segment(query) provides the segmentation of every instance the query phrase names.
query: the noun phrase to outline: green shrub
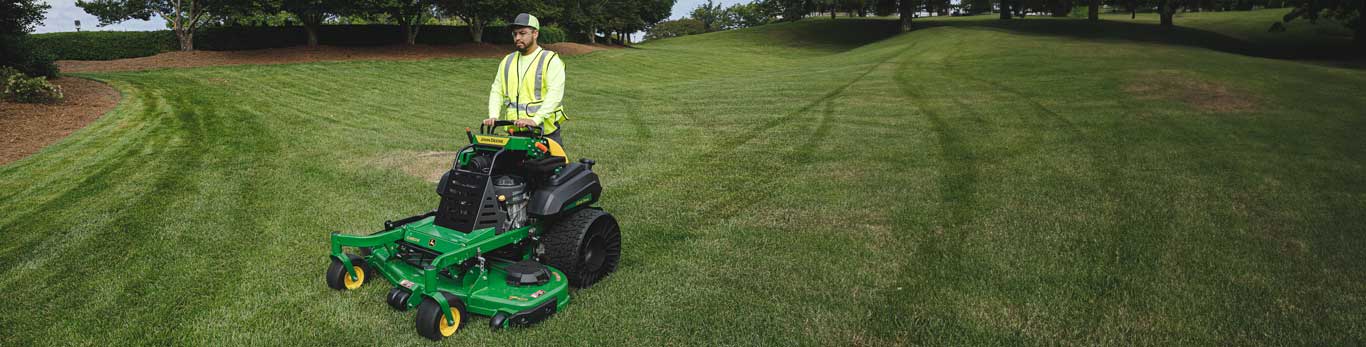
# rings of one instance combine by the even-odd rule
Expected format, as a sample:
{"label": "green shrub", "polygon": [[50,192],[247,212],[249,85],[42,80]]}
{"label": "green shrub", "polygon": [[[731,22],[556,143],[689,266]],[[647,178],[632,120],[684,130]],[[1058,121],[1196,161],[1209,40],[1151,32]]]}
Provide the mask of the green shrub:
{"label": "green shrub", "polygon": [[51,54],[35,48],[34,42],[29,35],[20,34],[18,35],[0,35],[0,64],[12,67],[26,74],[35,76],[54,77],[58,76],[59,71],[54,62],[54,58]]}
{"label": "green shrub", "polygon": [[149,56],[178,49],[178,42],[173,32],[164,30],[162,31],[125,31],[100,31],[35,34],[30,36],[37,50],[51,54],[56,60],[107,60]]}
{"label": "green shrub", "polygon": [[23,76],[22,72],[12,67],[6,66],[0,66],[0,91],[3,91],[3,82],[7,82],[12,76]]}
{"label": "green shrub", "polygon": [[539,31],[538,43],[555,43],[567,41],[567,33],[561,28],[554,25],[548,25],[543,27]]}
{"label": "green shrub", "polygon": [[12,75],[5,81],[2,95],[5,100],[23,103],[54,103],[62,100],[64,96],[60,87],[50,84],[44,77],[26,77],[22,75]]}

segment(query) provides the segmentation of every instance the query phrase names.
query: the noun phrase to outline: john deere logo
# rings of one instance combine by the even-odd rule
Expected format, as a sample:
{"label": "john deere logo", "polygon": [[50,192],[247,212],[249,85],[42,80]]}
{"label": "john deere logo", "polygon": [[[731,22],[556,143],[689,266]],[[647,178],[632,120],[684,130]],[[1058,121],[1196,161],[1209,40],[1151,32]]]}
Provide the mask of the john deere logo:
{"label": "john deere logo", "polygon": [[509,139],[504,137],[480,136],[476,136],[476,140],[479,144],[494,145],[501,146],[506,145]]}
{"label": "john deere logo", "polygon": [[430,239],[428,243],[429,247],[434,247],[435,245],[435,239]]}
{"label": "john deere logo", "polygon": [[593,195],[589,194],[588,194],[569,205],[571,208],[585,203],[591,201]]}

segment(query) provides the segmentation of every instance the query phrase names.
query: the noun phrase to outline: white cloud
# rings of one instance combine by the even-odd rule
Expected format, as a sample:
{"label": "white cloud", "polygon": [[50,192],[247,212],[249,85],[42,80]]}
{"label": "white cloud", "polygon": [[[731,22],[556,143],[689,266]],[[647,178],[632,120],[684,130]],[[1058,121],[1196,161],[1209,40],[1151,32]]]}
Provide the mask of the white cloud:
{"label": "white cloud", "polygon": [[52,7],[45,14],[45,20],[36,28],[35,32],[39,33],[76,31],[74,21],[79,20],[81,24],[80,28],[84,31],[145,31],[166,29],[165,22],[160,17],[155,17],[148,21],[136,20],[130,20],[102,27],[98,26],[99,20],[75,5],[75,0],[50,0],[44,1]]}

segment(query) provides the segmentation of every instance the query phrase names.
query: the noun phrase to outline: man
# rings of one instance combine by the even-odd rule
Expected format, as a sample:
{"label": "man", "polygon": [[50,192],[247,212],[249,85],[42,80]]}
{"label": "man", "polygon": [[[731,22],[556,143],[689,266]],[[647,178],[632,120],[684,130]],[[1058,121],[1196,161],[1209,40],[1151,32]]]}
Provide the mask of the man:
{"label": "man", "polygon": [[564,65],[555,52],[542,49],[538,44],[539,22],[537,18],[527,13],[521,13],[510,25],[517,50],[500,61],[499,68],[492,85],[489,100],[489,118],[483,121],[485,125],[491,125],[498,120],[515,121],[512,132],[523,133],[530,131],[527,127],[535,125],[542,128],[547,137],[563,145],[562,124],[566,119],[561,103],[564,89]]}

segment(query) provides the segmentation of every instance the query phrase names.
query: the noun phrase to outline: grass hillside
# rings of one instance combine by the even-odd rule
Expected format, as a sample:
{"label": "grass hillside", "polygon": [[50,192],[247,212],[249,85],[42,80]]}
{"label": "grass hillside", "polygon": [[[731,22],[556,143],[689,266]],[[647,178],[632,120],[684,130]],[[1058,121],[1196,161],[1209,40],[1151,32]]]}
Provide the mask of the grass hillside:
{"label": "grass hillside", "polygon": [[[1365,72],[1235,54],[1180,40],[1055,34],[1090,30],[1080,21],[961,22],[895,35],[892,20],[819,19],[653,42],[640,47],[568,57],[567,146],[571,156],[595,158],[606,188],[602,206],[622,221],[624,255],[619,272],[589,290],[575,291],[570,307],[537,327],[492,333],[476,318],[448,345],[996,345],[1051,344],[1350,345],[1364,342],[1366,318],[1366,169]],[[423,176],[439,170],[463,141],[462,130],[482,118],[494,59],[452,59],[420,62],[358,62],[226,67],[82,75],[106,81],[121,90],[125,99],[113,113],[34,156],[0,168],[0,345],[185,344],[409,345],[425,342],[413,331],[413,312],[397,313],[383,303],[383,282],[340,294],[324,285],[328,232],[365,233],[392,219],[431,209],[438,199]]]}

